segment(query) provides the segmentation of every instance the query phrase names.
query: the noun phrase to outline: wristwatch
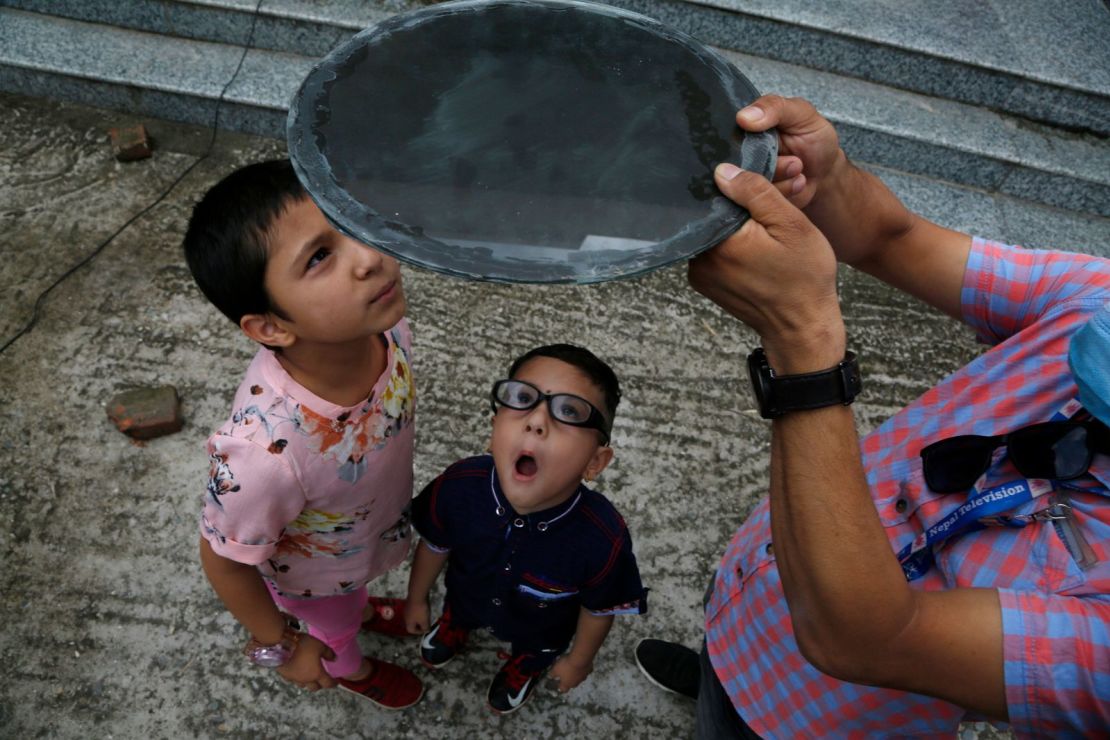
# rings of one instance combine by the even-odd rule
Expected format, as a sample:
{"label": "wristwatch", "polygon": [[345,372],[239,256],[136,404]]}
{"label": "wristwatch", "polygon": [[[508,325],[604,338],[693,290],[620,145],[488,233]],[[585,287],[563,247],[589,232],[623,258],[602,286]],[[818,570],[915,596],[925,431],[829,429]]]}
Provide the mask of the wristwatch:
{"label": "wristwatch", "polygon": [[777,418],[789,412],[815,409],[838,404],[849,405],[861,391],[862,383],[857,361],[854,353],[848,351],[839,365],[824,371],[804,374],[777,376],[771,368],[763,348],[759,346],[748,357],[748,367],[761,417],[767,419]]}
{"label": "wristwatch", "polygon": [[277,643],[269,645],[263,645],[253,636],[243,649],[243,652],[251,662],[262,667],[275,668],[285,665],[291,659],[299,641],[301,633],[288,625],[284,630],[281,640]]}

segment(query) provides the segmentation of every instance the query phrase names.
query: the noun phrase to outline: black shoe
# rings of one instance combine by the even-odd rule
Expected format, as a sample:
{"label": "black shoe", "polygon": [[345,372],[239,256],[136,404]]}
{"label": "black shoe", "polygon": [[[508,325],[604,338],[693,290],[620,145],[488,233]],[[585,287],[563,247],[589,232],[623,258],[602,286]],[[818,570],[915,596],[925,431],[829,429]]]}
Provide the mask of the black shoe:
{"label": "black shoe", "polygon": [[446,605],[443,614],[430,631],[424,634],[421,641],[420,649],[422,662],[430,668],[437,669],[447,664],[459,653],[465,644],[468,636],[468,630],[457,627],[452,624],[450,610]]}
{"label": "black shoe", "polygon": [[698,653],[691,649],[678,644],[654,639],[642,639],[636,646],[634,651],[636,662],[642,673],[654,684],[662,689],[694,699],[698,696],[700,677],[700,666]]}
{"label": "black shoe", "polygon": [[557,657],[557,654],[538,654],[525,653],[515,654],[510,657],[501,652],[500,657],[508,659],[491,681],[487,696],[489,706],[497,714],[508,714],[516,711],[528,700],[544,674]]}

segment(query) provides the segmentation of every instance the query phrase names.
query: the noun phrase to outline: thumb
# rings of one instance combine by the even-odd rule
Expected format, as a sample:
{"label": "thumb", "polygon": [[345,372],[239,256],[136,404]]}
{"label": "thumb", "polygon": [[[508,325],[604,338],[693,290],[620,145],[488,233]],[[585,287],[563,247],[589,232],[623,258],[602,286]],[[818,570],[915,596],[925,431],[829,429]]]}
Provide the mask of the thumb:
{"label": "thumb", "polygon": [[754,220],[765,226],[769,226],[790,221],[796,218],[805,218],[770,181],[756,173],[743,170],[730,163],[722,163],[717,166],[714,173],[717,186],[726,197],[748,210]]}

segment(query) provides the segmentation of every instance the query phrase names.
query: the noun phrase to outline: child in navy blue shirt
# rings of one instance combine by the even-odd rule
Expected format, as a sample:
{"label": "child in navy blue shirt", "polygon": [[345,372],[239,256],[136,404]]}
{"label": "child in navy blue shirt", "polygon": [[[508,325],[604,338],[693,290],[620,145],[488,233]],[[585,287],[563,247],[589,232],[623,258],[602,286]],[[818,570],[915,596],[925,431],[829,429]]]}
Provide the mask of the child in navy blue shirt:
{"label": "child in navy blue shirt", "polygon": [[[613,460],[608,438],[621,391],[613,370],[586,349],[561,343],[534,349],[513,361],[508,378],[493,384],[492,455],[468,458],[451,466],[423,490],[413,503],[413,523],[422,538],[412,563],[405,624],[413,634],[424,633],[420,655],[428,667],[441,668],[460,651],[470,630],[485,626],[512,646],[512,655],[495,675],[488,690],[489,705],[496,713],[510,713],[522,706],[548,668],[563,693],[586,679],[616,614],[644,614],[647,592],[642,586],[628,531],[621,516],[605,497],[581,484],[594,478]],[[429,629],[429,591],[443,567],[447,567],[443,616]]]}

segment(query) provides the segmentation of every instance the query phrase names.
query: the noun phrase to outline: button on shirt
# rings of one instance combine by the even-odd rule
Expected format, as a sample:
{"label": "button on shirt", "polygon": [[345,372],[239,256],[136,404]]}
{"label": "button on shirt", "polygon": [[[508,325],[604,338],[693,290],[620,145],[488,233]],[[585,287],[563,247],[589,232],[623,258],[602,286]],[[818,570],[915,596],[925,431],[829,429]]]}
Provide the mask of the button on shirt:
{"label": "button on shirt", "polygon": [[[1110,296],[1110,261],[1080,255],[1017,248],[975,239],[961,290],[964,318],[992,348],[905,408],[862,441],[863,460],[874,500],[894,553],[966,500],[966,494],[933,494],[923,482],[919,452],[927,444],[957,434],[995,435],[1050,418],[1078,393],[1066,363],[1069,338]],[[1106,733],[1110,718],[1110,459],[1096,454],[1088,476],[1056,486],[1057,492],[1008,513],[1029,514],[1053,500],[1067,502],[1074,512],[1069,523],[1036,521],[1022,529],[996,526],[954,537],[935,548],[935,564],[910,587],[931,590],[959,587],[997,588],[1002,608],[1005,689],[1011,728],[1017,736],[1086,737]],[[817,672],[799,653],[770,544],[770,513],[765,500],[739,529],[724,555],[705,616],[711,662],[742,719],[766,738],[952,736],[966,712],[958,706],[927,696],[842,682]],[[1022,477],[1000,453],[983,486],[990,487]],[[1087,558],[1074,555],[1075,544],[1068,528],[1086,544]]]}
{"label": "button on shirt", "polygon": [[445,580],[453,618],[470,627],[489,627],[499,639],[546,648],[564,648],[575,632],[580,606],[597,615],[645,613],[647,592],[642,586],[627,527],[613,505],[600,494],[582,485],[566,502],[547,510],[526,515],[516,513],[502,493],[490,455],[461,460],[428,485],[413,503],[413,524],[429,546],[439,551],[450,551]]}

